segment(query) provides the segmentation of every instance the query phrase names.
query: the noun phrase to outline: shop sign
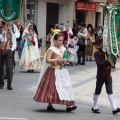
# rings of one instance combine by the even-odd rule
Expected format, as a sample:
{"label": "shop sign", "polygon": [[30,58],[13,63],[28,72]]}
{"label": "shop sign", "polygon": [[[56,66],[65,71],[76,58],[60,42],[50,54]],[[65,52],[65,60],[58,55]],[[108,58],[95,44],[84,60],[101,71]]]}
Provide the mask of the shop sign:
{"label": "shop sign", "polygon": [[76,2],[76,10],[85,10],[92,11],[96,11],[96,3],[90,3],[80,2]]}

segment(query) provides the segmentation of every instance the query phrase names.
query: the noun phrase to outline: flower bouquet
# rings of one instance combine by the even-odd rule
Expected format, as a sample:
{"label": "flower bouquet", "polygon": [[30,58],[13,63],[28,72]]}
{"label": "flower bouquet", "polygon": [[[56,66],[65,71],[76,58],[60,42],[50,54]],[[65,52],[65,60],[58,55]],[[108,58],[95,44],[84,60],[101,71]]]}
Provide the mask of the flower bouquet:
{"label": "flower bouquet", "polygon": [[27,45],[28,47],[33,45],[34,47],[36,44],[36,42],[34,40],[34,36],[32,36],[31,39],[28,40]]}
{"label": "flower bouquet", "polygon": [[[69,49],[66,49],[63,54],[63,59],[69,59],[70,58],[72,54],[67,50]],[[60,68],[60,69],[64,68],[62,67],[66,65],[63,63],[61,63]]]}

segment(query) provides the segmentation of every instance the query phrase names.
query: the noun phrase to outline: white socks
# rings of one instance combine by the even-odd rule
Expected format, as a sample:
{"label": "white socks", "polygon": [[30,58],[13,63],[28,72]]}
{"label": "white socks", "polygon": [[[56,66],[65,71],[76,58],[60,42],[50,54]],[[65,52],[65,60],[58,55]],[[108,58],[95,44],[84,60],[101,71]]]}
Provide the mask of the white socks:
{"label": "white socks", "polygon": [[96,109],[98,109],[98,101],[99,95],[94,94],[94,99],[93,97],[94,103],[93,107],[94,111]]}
{"label": "white socks", "polygon": [[113,111],[118,109],[116,108],[118,107],[116,107],[114,99],[113,94],[109,94],[108,97],[109,100]]}

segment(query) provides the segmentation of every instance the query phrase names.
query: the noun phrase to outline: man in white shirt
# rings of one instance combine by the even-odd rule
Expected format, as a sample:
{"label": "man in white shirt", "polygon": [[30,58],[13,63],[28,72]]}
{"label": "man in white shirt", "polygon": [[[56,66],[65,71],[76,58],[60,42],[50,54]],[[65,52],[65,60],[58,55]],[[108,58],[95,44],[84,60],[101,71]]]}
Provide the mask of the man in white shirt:
{"label": "man in white shirt", "polygon": [[[84,44],[80,44],[78,45],[79,47],[77,52],[78,58],[77,66],[78,64],[85,65],[85,51],[86,41],[88,33],[87,29],[86,29],[84,24],[81,24],[81,28],[77,35],[78,37],[78,43],[80,38],[81,39],[84,41]],[[82,63],[81,61],[82,58]]]}
{"label": "man in white shirt", "polygon": [[[7,80],[8,78],[7,83],[7,88],[8,90],[12,90],[13,89],[11,85],[12,81],[13,73],[13,52],[16,48],[16,38],[18,38],[20,34],[19,35],[19,31],[15,28],[18,28],[13,24],[12,26],[14,27],[14,31],[12,30],[13,28],[11,27],[11,23],[9,27],[9,25],[6,25],[7,28],[7,31],[4,30],[4,26],[5,24],[2,22],[1,21],[0,24],[1,25],[1,22],[2,24],[2,26],[1,26],[0,27],[0,32],[1,30],[0,37],[0,89],[3,89],[4,83],[4,61],[6,65],[7,78],[8,76]],[[7,39],[4,38],[6,37]],[[4,48],[6,49],[3,49]]]}

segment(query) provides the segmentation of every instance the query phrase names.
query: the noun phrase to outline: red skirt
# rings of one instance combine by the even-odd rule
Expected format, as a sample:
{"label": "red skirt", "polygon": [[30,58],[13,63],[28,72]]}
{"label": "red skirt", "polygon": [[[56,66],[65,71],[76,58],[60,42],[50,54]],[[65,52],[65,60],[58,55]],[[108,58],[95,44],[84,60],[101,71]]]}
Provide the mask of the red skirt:
{"label": "red skirt", "polygon": [[56,104],[60,104],[64,105],[71,106],[75,105],[75,102],[73,101],[60,100],[58,94],[57,90],[56,89],[55,83],[56,79],[55,74],[55,68],[48,68],[44,74],[38,88],[36,93],[34,97],[34,100],[38,102],[49,103]]}

